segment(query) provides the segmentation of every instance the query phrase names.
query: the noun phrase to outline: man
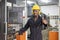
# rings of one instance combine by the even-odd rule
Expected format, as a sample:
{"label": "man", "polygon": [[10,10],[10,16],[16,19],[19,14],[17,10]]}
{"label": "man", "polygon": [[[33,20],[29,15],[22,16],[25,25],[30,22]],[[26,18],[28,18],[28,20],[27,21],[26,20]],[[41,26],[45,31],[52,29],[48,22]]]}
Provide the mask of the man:
{"label": "man", "polygon": [[40,12],[40,8],[36,3],[32,8],[33,13],[32,17],[28,20],[24,28],[22,28],[19,32],[19,34],[22,34],[24,32],[30,27],[30,33],[31,31],[30,40],[42,40],[42,36],[41,32],[42,28],[42,24],[47,25],[47,20],[45,19],[40,16],[39,17]]}

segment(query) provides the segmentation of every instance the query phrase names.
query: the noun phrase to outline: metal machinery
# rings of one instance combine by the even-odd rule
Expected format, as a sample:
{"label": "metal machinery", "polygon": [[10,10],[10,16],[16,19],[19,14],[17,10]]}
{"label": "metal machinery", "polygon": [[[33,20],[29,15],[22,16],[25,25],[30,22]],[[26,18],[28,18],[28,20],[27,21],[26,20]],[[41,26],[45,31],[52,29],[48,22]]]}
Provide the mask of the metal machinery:
{"label": "metal machinery", "polygon": [[0,0],[0,40],[4,40],[5,38],[5,0]]}
{"label": "metal machinery", "polygon": [[[7,40],[12,40],[16,39],[16,34],[15,36],[16,32],[17,32],[21,29],[19,28],[22,28],[25,24],[27,20],[26,21],[27,17],[27,13],[26,10],[27,12],[27,7],[26,6],[27,6],[25,2],[25,8],[24,6],[19,6],[19,2],[18,4],[16,0],[14,1],[16,2],[13,2],[14,0],[13,1],[11,0],[12,2],[11,2],[8,0],[7,5],[7,31],[6,29],[7,35]],[[22,36],[24,37],[23,34]],[[10,2],[10,6],[9,4]],[[26,37],[26,36],[25,35],[25,37]],[[24,39],[24,38],[23,37],[23,39]],[[26,39],[25,38],[25,40],[26,40]]]}
{"label": "metal machinery", "polygon": [[7,29],[8,27],[7,31],[8,29],[7,34],[8,40],[12,40],[16,38],[15,35],[15,33],[19,31],[21,27],[22,29],[23,25],[23,17],[22,19],[23,13],[23,7],[14,7],[14,5],[11,11],[8,6],[8,24]]}

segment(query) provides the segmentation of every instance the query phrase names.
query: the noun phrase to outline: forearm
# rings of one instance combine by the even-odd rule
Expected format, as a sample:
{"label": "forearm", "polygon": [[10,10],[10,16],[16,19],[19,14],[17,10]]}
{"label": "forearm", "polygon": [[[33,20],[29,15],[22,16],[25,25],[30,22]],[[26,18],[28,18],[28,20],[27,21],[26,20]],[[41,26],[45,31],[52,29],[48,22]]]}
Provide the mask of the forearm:
{"label": "forearm", "polygon": [[19,34],[23,34],[28,28],[24,27],[25,28],[22,28],[19,30]]}
{"label": "forearm", "polygon": [[29,27],[29,21],[28,21],[25,26],[25,28],[24,26],[21,30],[20,28],[19,34],[21,34],[26,31]]}

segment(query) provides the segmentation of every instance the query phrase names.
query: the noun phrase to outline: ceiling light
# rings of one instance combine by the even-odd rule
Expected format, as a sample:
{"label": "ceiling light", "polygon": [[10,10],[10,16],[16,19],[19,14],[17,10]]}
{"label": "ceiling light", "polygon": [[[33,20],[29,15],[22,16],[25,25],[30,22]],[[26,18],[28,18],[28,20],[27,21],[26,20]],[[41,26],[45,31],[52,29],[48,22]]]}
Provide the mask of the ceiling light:
{"label": "ceiling light", "polygon": [[13,3],[8,2],[7,1],[7,6],[10,6],[11,8],[12,4]]}
{"label": "ceiling light", "polygon": [[[32,1],[27,1],[28,4],[36,3]],[[23,2],[25,2],[24,0]]]}
{"label": "ceiling light", "polygon": [[51,1],[49,0],[41,0],[41,2],[47,3]]}

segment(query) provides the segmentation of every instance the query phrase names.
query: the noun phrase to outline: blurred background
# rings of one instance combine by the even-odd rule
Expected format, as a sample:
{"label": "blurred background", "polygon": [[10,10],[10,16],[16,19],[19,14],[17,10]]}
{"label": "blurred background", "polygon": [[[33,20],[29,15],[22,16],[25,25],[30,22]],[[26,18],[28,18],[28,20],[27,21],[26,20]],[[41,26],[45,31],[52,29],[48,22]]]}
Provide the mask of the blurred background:
{"label": "blurred background", "polygon": [[[0,0],[0,40],[16,40],[16,34],[15,36],[16,32],[18,32],[23,26],[24,28],[24,26],[29,18],[31,17],[32,13],[32,7],[36,2],[41,8],[41,12],[45,14],[46,15],[50,25],[49,24],[45,30],[44,27],[42,31],[43,39],[44,40],[49,40],[49,31],[58,32],[59,34],[57,35],[60,35],[60,26],[59,27],[60,21],[60,0]],[[30,30],[28,29],[26,33],[26,37],[25,35],[26,39],[27,40],[29,40]],[[57,38],[59,39],[60,36]]]}

